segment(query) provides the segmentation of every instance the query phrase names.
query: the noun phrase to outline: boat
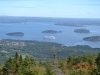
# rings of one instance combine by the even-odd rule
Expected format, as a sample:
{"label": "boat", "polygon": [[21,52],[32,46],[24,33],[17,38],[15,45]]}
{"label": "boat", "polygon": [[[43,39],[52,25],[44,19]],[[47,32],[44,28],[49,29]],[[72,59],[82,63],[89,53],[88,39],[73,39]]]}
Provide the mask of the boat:
{"label": "boat", "polygon": [[50,39],[54,40],[56,38],[53,36],[45,36],[42,38],[46,39]]}

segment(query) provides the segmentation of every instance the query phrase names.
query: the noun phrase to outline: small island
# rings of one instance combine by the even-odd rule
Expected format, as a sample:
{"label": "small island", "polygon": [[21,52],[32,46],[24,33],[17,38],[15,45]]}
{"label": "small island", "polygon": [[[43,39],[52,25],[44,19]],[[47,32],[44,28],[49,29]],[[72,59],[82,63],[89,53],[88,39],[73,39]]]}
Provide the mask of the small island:
{"label": "small island", "polygon": [[14,36],[24,36],[24,33],[20,32],[11,32],[13,33],[8,33],[5,35]]}
{"label": "small island", "polygon": [[88,41],[100,41],[100,36],[89,36],[91,37],[87,37],[83,38],[83,40]]}
{"label": "small island", "polygon": [[59,31],[51,30],[44,30],[46,31],[42,31],[42,33],[61,33],[63,31]]}
{"label": "small island", "polygon": [[90,31],[86,29],[75,29],[74,32],[79,33],[90,33]]}

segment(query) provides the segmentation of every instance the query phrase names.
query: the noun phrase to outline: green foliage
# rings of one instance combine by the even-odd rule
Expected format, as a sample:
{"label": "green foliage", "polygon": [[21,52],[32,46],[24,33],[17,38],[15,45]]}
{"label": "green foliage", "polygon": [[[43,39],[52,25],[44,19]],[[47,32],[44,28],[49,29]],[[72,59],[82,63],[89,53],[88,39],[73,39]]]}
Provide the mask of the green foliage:
{"label": "green foliage", "polygon": [[[15,55],[12,59],[12,57],[9,57],[9,58],[6,62],[3,68],[2,67],[1,65],[0,68],[0,74],[3,75],[55,75],[56,73],[54,71],[53,67],[50,62],[42,62],[42,60],[38,61],[40,62],[35,62],[33,58],[34,57],[27,56],[24,58],[23,59],[22,55],[18,54],[18,53],[17,51]],[[80,56],[69,56],[68,58],[61,60],[59,60],[59,68],[61,68],[63,73],[67,75],[100,75],[99,68],[100,70],[100,52],[97,57],[96,53],[95,55],[93,54],[86,55]],[[97,68],[96,66],[97,64]]]}
{"label": "green foliage", "polygon": [[[56,48],[57,56],[58,58],[62,59],[62,58],[68,57],[67,59],[61,60],[59,61],[59,64],[60,65],[59,68],[61,68],[63,70],[64,73],[68,75],[100,75],[99,73],[100,71],[99,70],[100,70],[100,54],[98,56],[95,53],[98,53],[100,51],[100,48],[92,48],[88,46],[80,46],[78,45],[78,46],[71,46],[71,47],[63,46],[61,44],[57,44],[57,43],[51,43],[49,42],[48,44],[47,42],[38,42],[38,41],[26,41],[24,40],[24,41],[21,41],[21,40],[2,40],[2,41],[0,41],[1,45],[0,45],[0,50],[5,50],[0,52],[0,56],[1,58],[0,58],[1,61],[5,61],[7,59],[7,61],[5,62],[5,64],[3,68],[2,67],[0,67],[0,73],[3,73],[1,75],[7,75],[8,73],[11,73],[15,75],[55,75],[55,72],[54,72],[53,68],[49,62],[42,62],[42,61],[39,61],[39,63],[38,62],[35,62],[34,58],[32,56],[34,56],[36,60],[37,58],[46,60],[45,59],[51,59],[53,54],[53,47],[55,47]],[[19,51],[20,53],[22,53],[23,55],[18,54]],[[13,42],[18,44],[13,44]],[[31,57],[26,55],[31,55]],[[8,58],[9,56],[12,56],[12,57]],[[15,52],[17,53],[14,55]],[[88,54],[88,55],[85,55],[85,54]],[[23,58],[23,55],[24,55],[24,58]],[[97,62],[95,63],[95,61]],[[96,67],[96,65],[98,66]],[[15,51],[18,51],[18,52]]]}
{"label": "green foliage", "polygon": [[92,75],[85,69],[78,69],[76,70],[71,70],[67,73],[70,73],[67,75]]}
{"label": "green foliage", "polygon": [[16,51],[15,57],[13,58],[10,57],[6,62],[4,67],[3,70],[3,75],[5,75],[11,72],[13,75],[44,75],[48,72],[46,72],[46,67],[43,65],[36,64],[33,58],[34,57],[25,56],[27,57],[23,59],[22,56],[23,55],[19,55]]}
{"label": "green foliage", "polygon": [[95,62],[97,66],[97,75],[100,75],[100,52],[95,60],[97,61]]}
{"label": "green foliage", "polygon": [[2,74],[2,65],[0,63],[0,75]]}
{"label": "green foliage", "polygon": [[87,54],[89,55],[77,56],[70,56],[66,59],[60,60],[59,63],[60,67],[63,71],[65,74],[70,75],[97,75],[96,71],[98,71],[96,69],[95,60],[97,56],[96,54]]}
{"label": "green foliage", "polygon": [[9,57],[10,56],[14,57],[14,55],[16,51],[20,53],[22,53],[20,54],[27,56],[25,55],[30,55],[34,57],[36,59],[48,60],[52,58],[53,52],[53,47],[55,47],[57,54],[57,58],[65,58],[69,56],[77,56],[87,54],[94,54],[99,53],[100,49],[100,48],[92,48],[86,45],[68,46],[70,47],[66,46],[65,46],[61,44],[48,42],[45,42],[41,41],[43,42],[28,40],[14,40],[6,39],[2,39],[0,42],[1,46],[0,44],[0,61],[5,62]]}
{"label": "green foliage", "polygon": [[50,63],[46,64],[46,75],[55,75],[55,73],[51,65],[49,64]]}

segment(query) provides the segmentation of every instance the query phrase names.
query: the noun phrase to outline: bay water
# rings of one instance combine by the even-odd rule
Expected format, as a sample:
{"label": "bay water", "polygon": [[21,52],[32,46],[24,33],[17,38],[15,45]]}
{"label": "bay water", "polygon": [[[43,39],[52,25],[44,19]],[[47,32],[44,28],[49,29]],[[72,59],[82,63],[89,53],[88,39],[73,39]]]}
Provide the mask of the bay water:
{"label": "bay water", "polygon": [[[18,40],[16,39],[23,40],[34,40],[41,41],[50,42],[54,42],[62,44],[66,46],[70,46],[81,45],[88,45],[92,47],[99,48],[100,48],[100,41],[92,42],[94,41],[84,41],[83,38],[89,36],[100,36],[100,26],[96,25],[85,25],[82,27],[67,26],[55,25],[55,23],[53,22],[25,22],[21,23],[0,23],[0,39],[14,39]],[[74,30],[77,29],[81,29],[79,28],[84,28],[90,30],[90,33],[86,34],[87,33],[75,33]],[[12,33],[13,32],[23,32],[24,34],[24,36],[9,36],[5,34],[10,33]],[[50,30],[63,31],[60,33],[43,33],[41,32],[45,30]],[[44,39],[43,37],[46,36],[54,36],[55,38],[54,40],[48,39]]]}

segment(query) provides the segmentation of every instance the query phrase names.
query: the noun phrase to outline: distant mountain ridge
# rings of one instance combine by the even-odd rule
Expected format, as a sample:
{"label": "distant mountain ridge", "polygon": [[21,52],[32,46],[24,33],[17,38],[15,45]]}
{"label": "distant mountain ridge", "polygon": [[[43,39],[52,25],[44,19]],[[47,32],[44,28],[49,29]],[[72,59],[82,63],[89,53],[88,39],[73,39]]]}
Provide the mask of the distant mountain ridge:
{"label": "distant mountain ridge", "polygon": [[0,16],[0,23],[16,23],[29,22],[54,22],[56,24],[67,24],[71,25],[69,24],[74,25],[78,25],[76,24],[81,25],[100,25],[100,19],[98,18],[99,19],[93,18],[95,19],[89,18],[63,18],[49,17],[32,17],[18,16]]}

